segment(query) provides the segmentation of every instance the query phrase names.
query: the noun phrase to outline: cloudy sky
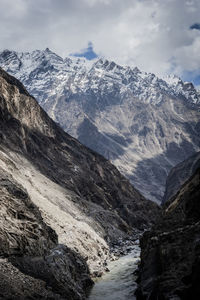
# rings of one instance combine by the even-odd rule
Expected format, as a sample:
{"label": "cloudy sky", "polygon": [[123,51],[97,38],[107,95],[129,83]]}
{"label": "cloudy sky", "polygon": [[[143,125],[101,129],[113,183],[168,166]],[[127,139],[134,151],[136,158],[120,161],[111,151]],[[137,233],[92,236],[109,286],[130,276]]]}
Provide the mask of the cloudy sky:
{"label": "cloudy sky", "polygon": [[[162,75],[170,73],[176,74],[187,80],[193,81],[196,85],[200,85],[200,0],[195,0],[0,0],[0,50],[6,49],[27,51],[37,49],[43,49],[47,47],[63,57],[73,53],[82,53],[83,49],[95,57],[95,53],[124,65],[138,66],[142,70]],[[89,42],[89,50],[86,49]]]}

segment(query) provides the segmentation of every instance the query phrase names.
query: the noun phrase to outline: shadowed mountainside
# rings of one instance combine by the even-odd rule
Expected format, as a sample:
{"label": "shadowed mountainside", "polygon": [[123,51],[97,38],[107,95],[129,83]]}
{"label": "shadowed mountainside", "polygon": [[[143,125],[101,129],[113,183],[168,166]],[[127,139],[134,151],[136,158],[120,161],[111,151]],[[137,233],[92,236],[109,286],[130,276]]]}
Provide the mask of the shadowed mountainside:
{"label": "shadowed mountainside", "polygon": [[200,152],[198,152],[182,162],[171,169],[166,181],[166,187],[165,192],[162,203],[164,203],[169,200],[177,193],[181,186],[182,185],[189,179],[200,166]]}
{"label": "shadowed mountainside", "polygon": [[200,298],[200,289],[199,285],[200,275],[200,200],[200,169],[198,168],[195,172],[172,198],[164,204],[163,213],[154,227],[149,231],[145,232],[140,242],[141,246],[141,262],[139,280],[139,288],[137,291],[137,299],[156,299],[160,300],[175,299],[182,299],[187,300],[192,299],[196,300]]}

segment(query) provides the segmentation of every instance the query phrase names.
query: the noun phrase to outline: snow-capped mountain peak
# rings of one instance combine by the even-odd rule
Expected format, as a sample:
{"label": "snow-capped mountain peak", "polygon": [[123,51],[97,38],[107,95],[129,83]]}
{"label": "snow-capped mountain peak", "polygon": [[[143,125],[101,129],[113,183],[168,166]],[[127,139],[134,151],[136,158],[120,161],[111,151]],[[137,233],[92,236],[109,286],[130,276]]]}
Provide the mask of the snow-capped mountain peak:
{"label": "snow-capped mountain peak", "polygon": [[64,59],[48,49],[42,50],[36,50],[32,52],[18,52],[6,50],[0,53],[0,66],[23,82],[28,91],[32,94],[55,121],[61,124],[65,131],[77,138],[84,144],[111,160],[124,175],[128,177],[139,190],[148,198],[156,201],[161,200],[167,175],[171,167],[195,152],[199,150],[200,144],[199,132],[200,128],[200,94],[191,83],[184,82],[176,76],[170,76],[163,78],[159,78],[155,74],[143,72],[136,67],[122,66],[103,57],[88,61],[87,59],[70,56]]}
{"label": "snow-capped mountain peak", "polygon": [[[64,59],[50,50],[48,47],[44,50],[36,50],[32,52],[19,52],[6,50],[0,53],[0,63],[3,68],[23,81],[25,80],[27,85],[27,78],[30,74],[34,75],[41,70],[44,72],[50,71],[51,77],[56,76],[61,76],[64,81],[69,81],[70,77],[85,76],[87,79],[84,84],[80,84],[79,80],[75,80],[79,85],[77,90],[87,90],[87,85],[92,76],[98,81],[100,80],[106,82],[113,86],[116,84],[119,86],[119,90],[125,94],[138,96],[139,99],[148,103],[152,103],[157,104],[165,98],[156,96],[161,91],[165,94],[172,96],[183,96],[189,103],[196,104],[200,104],[200,99],[199,94],[191,83],[185,83],[179,78],[173,75],[168,76],[163,78],[159,78],[151,73],[141,72],[137,67],[133,68],[126,66],[121,66],[112,61],[110,61],[105,58],[100,58],[90,61],[84,58],[79,58],[71,56]],[[73,84],[73,92],[75,88]]]}

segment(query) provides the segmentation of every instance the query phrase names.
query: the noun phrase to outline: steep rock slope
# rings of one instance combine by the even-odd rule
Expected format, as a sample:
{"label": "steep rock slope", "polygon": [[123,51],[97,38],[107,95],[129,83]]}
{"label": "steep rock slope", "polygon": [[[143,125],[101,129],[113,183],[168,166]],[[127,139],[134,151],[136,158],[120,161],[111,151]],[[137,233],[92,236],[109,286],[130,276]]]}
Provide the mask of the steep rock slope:
{"label": "steep rock slope", "polygon": [[200,275],[200,190],[200,170],[199,167],[189,180],[185,183],[174,197],[168,201],[164,207],[163,216],[158,220],[158,224],[152,228],[152,230],[145,233],[141,240],[141,260],[139,284],[140,284],[137,294],[137,299],[158,299],[162,300],[173,299],[192,299],[196,300],[200,298],[200,289],[199,285]]}
{"label": "steep rock slope", "polygon": [[183,184],[193,175],[196,170],[196,169],[200,168],[200,152],[198,152],[174,167],[170,172],[167,178],[166,183],[166,187],[165,192],[162,203],[164,203],[172,198],[178,191]]}
{"label": "steep rock slope", "polygon": [[0,167],[0,198],[1,202],[0,213],[0,299],[66,299],[66,294],[68,299],[85,299],[86,287],[92,284],[89,275],[89,271],[85,261],[81,257],[65,246],[59,245],[56,233],[48,226],[44,222],[38,209],[33,203],[27,193],[5,170]]}
{"label": "steep rock slope", "polygon": [[5,50],[0,55],[0,64],[10,73],[22,81],[30,93],[34,95],[52,118],[62,126],[64,130],[92,149],[98,152],[115,164],[122,174],[129,178],[136,187],[145,197],[155,201],[161,201],[164,191],[166,178],[171,168],[199,150],[200,144],[200,114],[199,110],[200,102],[200,96],[191,83],[185,83],[175,77],[168,77],[164,79],[159,79],[155,75],[142,72],[136,68],[123,67],[105,59],[97,59],[94,63],[81,59],[67,57],[63,59],[48,49],[41,51],[37,50],[30,53],[21,53]]}
{"label": "steep rock slope", "polygon": [[129,238],[134,232],[146,228],[153,223],[158,213],[158,208],[155,204],[148,201],[125,179],[113,165],[103,157],[82,145],[66,133],[49,118],[33,97],[31,97],[20,82],[0,69],[0,161],[2,170],[8,174],[12,174],[13,178],[27,190],[33,203],[37,205],[45,222],[57,232],[59,243],[66,245],[76,253],[80,254],[87,262],[91,273],[99,272],[105,265],[109,252],[109,247],[120,238]]}

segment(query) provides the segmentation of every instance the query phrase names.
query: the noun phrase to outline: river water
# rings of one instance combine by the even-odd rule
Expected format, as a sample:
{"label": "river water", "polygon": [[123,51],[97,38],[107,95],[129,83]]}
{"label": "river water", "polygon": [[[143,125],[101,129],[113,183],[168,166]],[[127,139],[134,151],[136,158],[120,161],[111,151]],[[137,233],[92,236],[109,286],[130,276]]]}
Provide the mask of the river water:
{"label": "river water", "polygon": [[117,260],[109,263],[108,267],[110,271],[97,280],[91,291],[91,292],[88,298],[90,300],[128,300],[132,299],[132,300],[136,299],[133,292],[137,289],[137,285],[134,281],[135,277],[132,273],[137,269],[137,265],[139,261],[140,249],[138,245],[133,245],[131,252],[127,255],[121,257]]}

